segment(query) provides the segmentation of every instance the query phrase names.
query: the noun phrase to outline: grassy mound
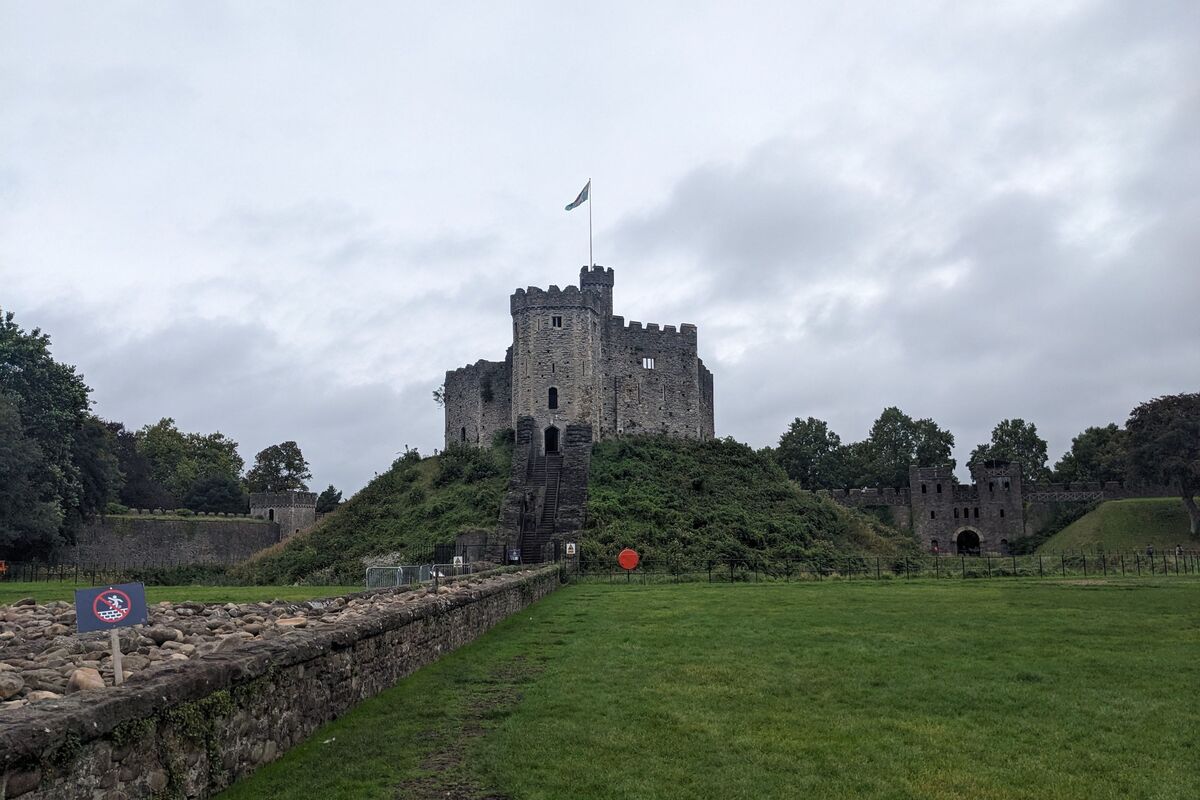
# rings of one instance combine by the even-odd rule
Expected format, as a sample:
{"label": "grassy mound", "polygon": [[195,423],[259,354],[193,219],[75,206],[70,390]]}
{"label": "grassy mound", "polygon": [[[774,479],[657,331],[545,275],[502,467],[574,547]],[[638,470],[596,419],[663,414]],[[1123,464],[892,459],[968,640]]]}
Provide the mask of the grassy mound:
{"label": "grassy mound", "polygon": [[1172,552],[1177,544],[1187,548],[1196,548],[1200,542],[1190,536],[1188,515],[1179,498],[1150,498],[1107,501],[1056,534],[1038,548],[1041,553],[1060,552],[1101,547],[1108,552],[1122,551],[1126,552],[1141,551],[1151,544],[1158,553]]}
{"label": "grassy mound", "polygon": [[635,547],[647,561],[695,562],[715,558],[747,558],[796,559],[842,552],[896,553],[913,546],[915,541],[880,522],[798,488],[771,458],[729,438],[700,442],[661,437],[640,437],[599,442],[594,447],[591,465],[587,530],[581,540],[586,557],[608,558],[625,546]]}
{"label": "grassy mound", "polygon": [[[716,557],[801,558],[852,551],[891,554],[912,546],[912,539],[881,523],[799,489],[768,457],[729,439],[701,443],[660,437],[641,437],[598,443],[593,451],[587,529],[581,539],[585,555],[607,558],[626,546],[636,547],[647,560],[699,561]],[[435,544],[451,543],[459,532],[473,528],[495,529],[511,459],[511,445],[487,451],[459,447],[431,459],[403,458],[312,529],[260,553],[230,571],[232,579],[252,583],[357,582],[363,578],[363,559],[386,556],[389,563],[415,563],[428,560]]]}
{"label": "grassy mound", "polygon": [[435,544],[453,542],[457,533],[470,528],[494,528],[508,475],[512,447],[505,446],[489,450],[456,447],[432,458],[403,457],[314,527],[260,553],[230,571],[235,579],[251,583],[362,582],[364,571],[363,558],[394,554],[391,563],[413,563],[428,560]]}

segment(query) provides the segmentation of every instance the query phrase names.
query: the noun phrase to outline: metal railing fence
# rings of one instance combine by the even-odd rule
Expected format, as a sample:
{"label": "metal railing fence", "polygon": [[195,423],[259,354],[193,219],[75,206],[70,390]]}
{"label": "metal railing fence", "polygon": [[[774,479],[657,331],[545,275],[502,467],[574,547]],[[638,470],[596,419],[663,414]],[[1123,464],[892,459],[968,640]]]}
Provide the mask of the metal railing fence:
{"label": "metal railing fence", "polygon": [[789,559],[753,558],[720,558],[703,561],[680,559],[646,559],[630,572],[620,569],[613,558],[583,557],[572,571],[577,578],[586,581],[641,583],[699,581],[712,583],[777,582],[824,580],[886,580],[920,578],[935,579],[1148,577],[1200,575],[1200,551],[1160,554],[1122,553],[1097,555],[1059,553],[1055,555],[905,555],[890,557],[861,554]]}

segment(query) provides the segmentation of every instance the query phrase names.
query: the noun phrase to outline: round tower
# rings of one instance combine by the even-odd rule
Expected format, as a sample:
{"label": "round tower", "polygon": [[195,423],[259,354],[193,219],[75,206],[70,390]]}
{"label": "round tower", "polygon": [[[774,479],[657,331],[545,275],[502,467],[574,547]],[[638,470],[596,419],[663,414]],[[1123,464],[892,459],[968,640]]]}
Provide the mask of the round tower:
{"label": "round tower", "polygon": [[567,423],[586,423],[595,426],[600,418],[599,372],[601,335],[606,315],[611,312],[612,270],[588,271],[600,280],[586,285],[586,290],[574,286],[519,289],[510,297],[514,336],[512,374],[512,423],[515,430],[518,417],[527,416],[535,419],[539,452],[558,452]]}

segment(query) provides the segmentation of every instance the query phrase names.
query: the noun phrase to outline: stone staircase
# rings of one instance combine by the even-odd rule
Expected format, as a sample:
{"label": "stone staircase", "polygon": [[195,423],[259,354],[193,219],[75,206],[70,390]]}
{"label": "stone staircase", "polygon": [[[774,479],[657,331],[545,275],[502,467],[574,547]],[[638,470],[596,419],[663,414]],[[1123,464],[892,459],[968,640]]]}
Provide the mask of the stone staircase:
{"label": "stone staircase", "polygon": [[494,560],[505,562],[539,563],[555,557],[555,544],[576,540],[585,526],[588,478],[592,445],[592,426],[584,423],[567,423],[557,450],[544,455],[540,452],[543,433],[531,417],[519,417],[516,424],[513,456],[507,489],[501,507],[496,540],[490,554]]}
{"label": "stone staircase", "polygon": [[543,558],[544,549],[556,531],[556,525],[563,458],[560,454],[551,453],[544,456],[536,456],[532,461],[528,486],[540,491],[542,499],[540,513],[527,516],[523,522],[521,541],[521,555],[523,563],[539,563]]}

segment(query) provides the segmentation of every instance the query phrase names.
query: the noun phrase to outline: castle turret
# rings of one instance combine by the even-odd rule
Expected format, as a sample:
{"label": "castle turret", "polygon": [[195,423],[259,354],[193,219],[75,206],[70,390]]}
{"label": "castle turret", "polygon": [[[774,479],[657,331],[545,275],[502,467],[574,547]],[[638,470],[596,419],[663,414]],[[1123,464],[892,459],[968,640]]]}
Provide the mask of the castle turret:
{"label": "castle turret", "polygon": [[580,272],[580,289],[586,294],[593,294],[600,299],[599,308],[604,318],[612,317],[613,313],[613,301],[614,273],[612,269],[598,266],[587,267],[583,266]]}

